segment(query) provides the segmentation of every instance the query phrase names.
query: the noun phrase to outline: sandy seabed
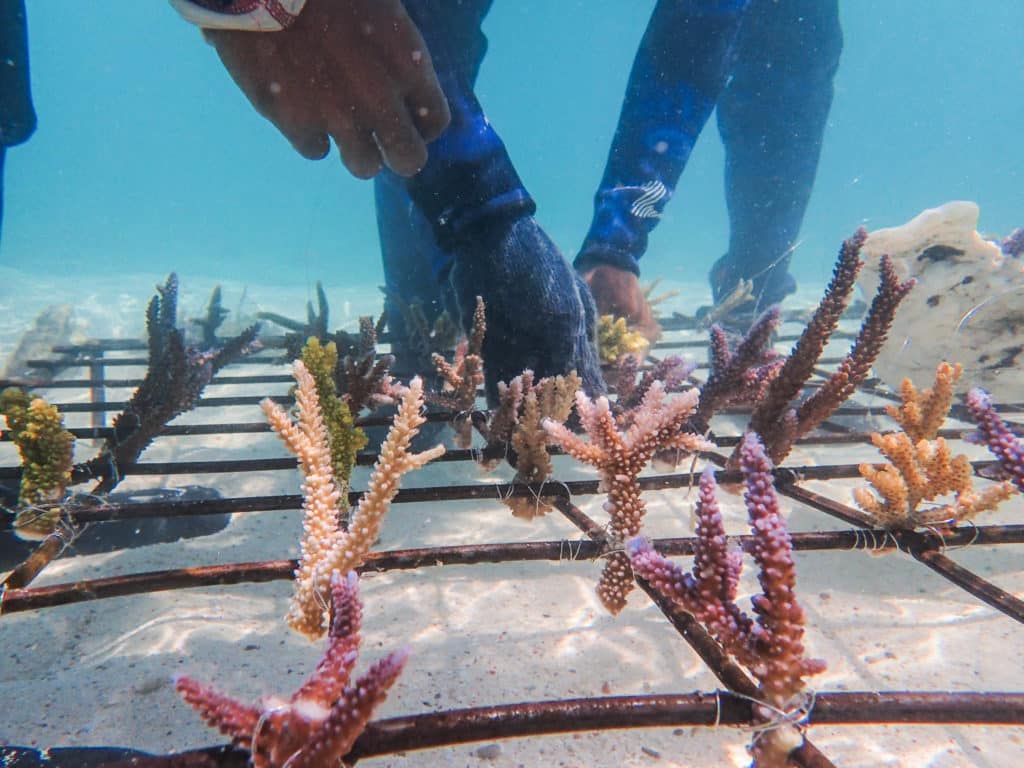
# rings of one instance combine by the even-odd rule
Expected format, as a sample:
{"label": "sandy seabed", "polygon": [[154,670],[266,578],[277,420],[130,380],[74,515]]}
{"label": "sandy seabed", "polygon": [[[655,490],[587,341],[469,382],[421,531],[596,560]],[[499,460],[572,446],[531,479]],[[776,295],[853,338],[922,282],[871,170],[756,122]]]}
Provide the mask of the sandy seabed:
{"label": "sandy seabed", "polygon": [[[101,600],[2,616],[0,634],[5,659],[0,676],[0,743],[34,746],[123,746],[161,753],[224,742],[173,691],[172,677],[187,673],[243,700],[292,691],[311,670],[323,649],[288,630],[282,619],[292,586],[286,582],[167,591]],[[413,655],[377,718],[491,704],[600,695],[714,691],[719,682],[639,590],[619,617],[607,616],[593,593],[600,565],[571,559],[569,544],[563,561],[418,568],[363,576],[364,642],[358,670],[398,646],[409,645]],[[1024,691],[1024,628],[901,553],[797,552],[798,592],[807,615],[809,652],[828,661],[828,670],[811,681],[818,691]],[[749,734],[735,729],[661,728],[505,740],[497,747],[475,744],[365,760],[366,766],[742,766]],[[302,520],[296,511],[235,514],[226,529],[209,536],[97,555],[66,556],[47,567],[34,586],[188,566],[296,557]],[[809,736],[840,766],[1018,766],[1024,754],[1022,728],[961,726],[814,726]],[[44,283],[4,268],[0,277],[0,356],[6,357],[42,305],[67,302],[74,304],[78,336],[141,338],[143,311],[160,274],[114,280],[49,278]],[[513,518],[494,493],[494,501],[395,505],[385,522],[378,550],[439,545],[581,539],[581,534],[557,512],[530,522]],[[279,457],[286,454],[276,436],[265,434],[159,438],[141,458],[145,461]],[[118,490],[196,485],[216,488],[224,497],[297,493],[301,476],[293,470],[279,472],[128,478]],[[951,550],[951,558],[1014,594],[1024,593],[1021,553],[1008,545]],[[647,534],[657,537],[690,535],[694,493],[674,491],[648,494]],[[503,482],[512,476],[507,466],[485,475],[474,466],[462,463],[432,465],[407,478],[406,487]],[[247,285],[242,314],[261,308],[301,317],[310,289]],[[328,285],[335,327],[354,329],[357,315],[380,311],[375,285],[337,291]],[[833,464],[877,459],[870,445],[841,445],[793,450],[790,465]],[[791,500],[783,500],[792,531],[841,530],[846,525]],[[196,409],[176,423],[255,422],[263,418],[256,406]],[[182,277],[181,317],[200,315],[212,284]],[[285,394],[288,385],[212,385],[205,394]],[[812,482],[804,486],[848,504],[854,481]],[[737,496],[725,496],[728,532],[746,533],[745,513]],[[704,286],[683,285],[672,306],[688,311],[706,299]],[[562,481],[596,476],[566,458],[557,458],[555,476]],[[982,523],[1019,523],[1024,504],[1017,498]],[[40,390],[52,402],[88,401],[87,389]],[[598,496],[575,501],[598,522],[607,519]],[[758,586],[749,561],[741,585],[742,605]],[[224,284],[225,306],[237,310],[243,286]],[[244,373],[281,373],[288,369],[269,360],[266,365],[246,366]],[[18,463],[11,443],[2,443],[0,465]],[[880,399],[858,394],[858,403],[882,411]],[[69,426],[87,426],[89,414],[68,414]],[[353,487],[365,488],[369,470],[357,469]],[[141,377],[140,367],[122,367],[116,377]],[[97,448],[83,439],[77,457],[88,458]],[[982,449],[957,443],[956,448],[981,459]],[[109,390],[107,400],[126,399],[131,390]],[[719,420],[715,430],[729,435],[729,422]],[[817,290],[797,300],[816,301]]]}

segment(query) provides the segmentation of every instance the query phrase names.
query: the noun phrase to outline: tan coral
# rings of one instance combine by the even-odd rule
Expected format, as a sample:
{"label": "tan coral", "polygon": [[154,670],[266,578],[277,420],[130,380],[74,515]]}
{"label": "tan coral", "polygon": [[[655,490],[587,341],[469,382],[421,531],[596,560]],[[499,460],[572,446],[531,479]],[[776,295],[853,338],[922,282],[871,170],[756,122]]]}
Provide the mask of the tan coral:
{"label": "tan coral", "polygon": [[[546,418],[558,423],[564,423],[571,413],[575,395],[582,383],[575,371],[564,376],[546,377],[534,384],[532,371],[526,370],[502,391],[512,399],[518,399],[521,404],[514,412],[514,424],[510,430],[509,442],[516,455],[516,472],[514,482],[532,484],[543,483],[552,474],[552,464],[547,448],[549,437],[542,424]],[[544,497],[511,497],[504,501],[516,517],[530,520],[551,510],[551,503]]]}
{"label": "tan coral", "polygon": [[444,453],[443,445],[417,454],[409,451],[411,441],[425,420],[421,412],[423,404],[422,381],[415,377],[404,393],[391,428],[382,446],[366,492],[351,515],[348,530],[341,529],[338,521],[337,502],[340,491],[333,474],[327,435],[313,377],[301,361],[295,361],[293,369],[297,384],[298,421],[293,421],[285,410],[268,398],[260,403],[272,427],[298,459],[304,478],[302,489],[304,518],[299,565],[295,573],[295,592],[286,618],[290,626],[309,637],[321,637],[326,627],[325,607],[329,604],[330,575],[336,570],[346,574],[362,565],[379,533],[382,520],[399,488],[401,476]]}
{"label": "tan coral", "polygon": [[946,418],[952,403],[954,388],[962,374],[962,366],[958,363],[954,365],[944,362],[937,367],[934,384],[932,388],[919,391],[908,377],[903,379],[900,388],[901,406],[890,405],[885,408],[888,415],[893,418],[915,443],[923,439],[930,440],[934,439]]}
{"label": "tan coral", "polygon": [[[887,465],[860,464],[859,471],[873,488],[854,489],[855,502],[881,526],[889,528],[911,528],[922,525],[953,525],[995,508],[1014,493],[1013,484],[1005,482],[992,485],[979,492],[974,489],[971,465],[966,455],[953,456],[945,440],[936,436],[949,410],[955,385],[962,372],[961,366],[942,363],[937,369],[934,387],[919,392],[909,380],[904,380],[901,387],[901,407],[891,406],[886,411],[904,430],[884,435],[877,433],[872,435],[872,442],[889,461]],[[953,500],[921,508],[923,503],[936,501],[952,493]]]}

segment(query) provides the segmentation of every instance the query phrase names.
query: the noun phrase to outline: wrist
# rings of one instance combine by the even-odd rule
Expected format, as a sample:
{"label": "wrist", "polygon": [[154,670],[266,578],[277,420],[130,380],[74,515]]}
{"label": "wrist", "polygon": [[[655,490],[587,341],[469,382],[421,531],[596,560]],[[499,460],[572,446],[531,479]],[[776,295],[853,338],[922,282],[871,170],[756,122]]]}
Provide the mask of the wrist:
{"label": "wrist", "polygon": [[169,0],[173,8],[186,20],[205,29],[223,29],[249,31],[279,31],[287,28],[293,24],[304,6],[307,0]]}

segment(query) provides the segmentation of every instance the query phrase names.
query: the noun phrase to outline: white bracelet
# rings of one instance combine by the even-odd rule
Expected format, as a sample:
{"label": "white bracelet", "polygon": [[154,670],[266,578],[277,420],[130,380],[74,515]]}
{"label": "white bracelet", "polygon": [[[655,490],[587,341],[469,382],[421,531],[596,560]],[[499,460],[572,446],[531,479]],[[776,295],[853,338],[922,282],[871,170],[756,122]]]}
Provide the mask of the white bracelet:
{"label": "white bracelet", "polygon": [[185,19],[203,28],[254,31],[279,31],[288,27],[294,22],[305,4],[306,0],[235,0],[227,10],[216,10],[214,4],[206,0],[170,0],[171,5]]}

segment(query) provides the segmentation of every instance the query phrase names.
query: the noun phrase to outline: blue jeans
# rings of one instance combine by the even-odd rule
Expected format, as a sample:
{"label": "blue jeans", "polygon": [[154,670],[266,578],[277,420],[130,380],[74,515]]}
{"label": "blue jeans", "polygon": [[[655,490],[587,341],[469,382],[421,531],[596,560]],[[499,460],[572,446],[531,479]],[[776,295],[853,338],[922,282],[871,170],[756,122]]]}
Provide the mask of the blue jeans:
{"label": "blue jeans", "polygon": [[719,129],[726,153],[725,181],[730,227],[729,251],[715,264],[710,277],[716,302],[729,293],[741,278],[752,279],[762,305],[777,302],[796,287],[787,271],[789,253],[799,231],[813,185],[842,44],[836,0],[663,0],[657,4],[636,56],[614,141],[596,198],[593,222],[575,264],[580,271],[605,263],[640,274],[638,261],[646,249],[648,237],[673,193],[693,146],[716,105]]}
{"label": "blue jeans", "polygon": [[0,0],[0,231],[2,231],[3,205],[3,173],[6,148],[26,141],[36,129],[36,118],[31,99],[29,78],[27,32],[24,0]]}

